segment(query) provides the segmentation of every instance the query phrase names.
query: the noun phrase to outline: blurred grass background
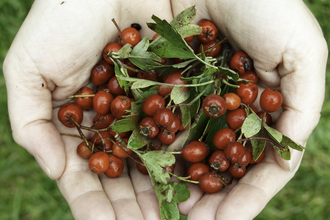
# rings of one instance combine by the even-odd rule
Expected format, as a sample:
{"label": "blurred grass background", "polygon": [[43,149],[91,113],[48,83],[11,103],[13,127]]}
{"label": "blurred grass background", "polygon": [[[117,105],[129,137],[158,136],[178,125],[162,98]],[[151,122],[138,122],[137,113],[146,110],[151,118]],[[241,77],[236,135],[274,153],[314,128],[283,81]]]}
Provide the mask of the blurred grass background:
{"label": "blurred grass background", "polygon": [[[31,155],[13,141],[8,117],[6,88],[2,70],[2,63],[13,39],[28,12],[34,0],[0,0],[0,135],[0,220],[34,220],[45,219],[64,220],[73,219],[69,208],[58,189],[56,182],[49,179],[42,171]],[[330,142],[330,63],[328,60],[326,80],[326,95],[320,122],[308,140],[307,149],[300,168],[295,176],[269,203],[256,219],[261,220],[275,220],[279,219],[298,220],[311,219],[316,220],[330,219],[330,185],[330,150],[328,146]],[[304,0],[319,22],[329,45],[330,39],[330,0]]]}

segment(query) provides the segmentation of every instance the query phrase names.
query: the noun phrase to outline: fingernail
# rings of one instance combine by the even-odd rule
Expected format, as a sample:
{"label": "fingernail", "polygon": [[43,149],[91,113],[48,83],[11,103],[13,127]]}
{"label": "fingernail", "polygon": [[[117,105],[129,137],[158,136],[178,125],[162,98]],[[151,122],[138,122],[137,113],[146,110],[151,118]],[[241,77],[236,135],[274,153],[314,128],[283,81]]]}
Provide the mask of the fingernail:
{"label": "fingernail", "polygon": [[51,178],[51,174],[50,170],[46,165],[44,162],[39,156],[35,155],[35,158],[37,162],[43,171],[47,174],[49,178]]}
{"label": "fingernail", "polygon": [[290,172],[294,172],[300,164],[303,156],[304,151],[302,152],[296,150],[290,149],[291,151],[291,155],[290,168]]}

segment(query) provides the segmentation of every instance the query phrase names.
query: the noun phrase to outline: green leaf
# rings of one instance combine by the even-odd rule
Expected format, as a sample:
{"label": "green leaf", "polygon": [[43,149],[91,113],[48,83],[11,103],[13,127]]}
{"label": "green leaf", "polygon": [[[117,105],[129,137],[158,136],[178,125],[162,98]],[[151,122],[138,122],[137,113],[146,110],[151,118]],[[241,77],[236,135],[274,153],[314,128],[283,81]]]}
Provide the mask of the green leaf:
{"label": "green leaf", "polygon": [[[153,53],[148,51],[147,50],[149,46],[149,39],[146,37],[144,37],[133,49],[129,57],[128,58],[134,65],[143,70],[147,71],[153,69],[150,67],[157,66],[161,66],[160,62],[162,61],[160,57]],[[154,61],[159,61],[157,62]]]}
{"label": "green leaf", "polygon": [[175,104],[179,104],[182,103],[188,99],[190,95],[189,89],[185,89],[187,90],[182,93],[180,90],[183,88],[177,87],[173,87],[173,88],[170,95],[171,97],[171,98]]}
{"label": "green leaf", "polygon": [[260,131],[262,126],[262,122],[259,117],[255,114],[249,114],[246,118],[242,126],[241,130],[245,137],[247,138],[251,137],[255,135]]}
{"label": "green leaf", "polygon": [[273,128],[265,124],[264,123],[264,127],[266,130],[268,135],[274,140],[279,143],[281,143],[283,135],[280,132]]}
{"label": "green leaf", "polygon": [[263,151],[264,151],[266,143],[266,140],[256,140],[252,139],[251,142],[252,146],[252,150],[253,154],[252,156],[255,161],[259,158]]}
{"label": "green leaf", "polygon": [[113,131],[118,132],[124,132],[131,131],[136,128],[136,120],[132,117],[128,117],[120,120],[115,121],[111,126],[110,126]]}
{"label": "green leaf", "polygon": [[175,194],[172,200],[172,201],[176,203],[180,203],[186,201],[190,196],[190,192],[188,186],[183,183],[171,182],[170,185],[172,185],[174,188]]}
{"label": "green leaf", "polygon": [[283,146],[287,146],[291,147],[291,148],[299,151],[303,151],[305,148],[301,145],[293,141],[293,140],[288,137],[284,135],[281,137],[283,137],[281,143],[279,143]]}
{"label": "green leaf", "polygon": [[198,123],[194,122],[192,125],[188,139],[189,140],[195,140],[199,138],[202,134],[204,130],[204,129],[208,122],[210,118],[203,112],[200,116],[197,122]]}
{"label": "green leaf", "polygon": [[162,36],[157,38],[150,44],[149,50],[161,57],[168,58],[175,58],[186,59],[195,58],[194,52],[181,36],[177,30],[169,24],[166,20],[162,20],[156,16],[153,15],[152,18],[156,23],[147,23],[148,27],[160,35]]}
{"label": "green leaf", "polygon": [[135,129],[130,136],[129,140],[128,141],[127,148],[134,150],[137,150],[143,147],[148,144],[149,144],[148,140],[142,135],[140,134],[138,130]]}
{"label": "green leaf", "polygon": [[175,163],[175,159],[174,155],[168,152],[162,151],[149,151],[147,152],[139,155],[142,161],[146,167],[148,171],[150,176],[154,179],[154,181],[162,184],[166,184],[168,183],[170,179],[170,175],[163,169],[163,167],[170,166]]}
{"label": "green leaf", "polygon": [[197,11],[195,6],[190,6],[192,7],[187,8],[175,16],[175,17],[171,22],[170,24],[175,28],[183,27],[183,26],[187,25],[192,22],[195,18],[197,14]]}
{"label": "green leaf", "polygon": [[144,88],[151,86],[153,86],[158,84],[160,83],[150,80],[141,79],[137,80],[132,84],[131,89]]}
{"label": "green leaf", "polygon": [[121,59],[125,59],[129,57],[132,50],[132,46],[131,48],[132,45],[128,44],[125,44],[118,52],[114,52],[114,55]]}
{"label": "green leaf", "polygon": [[179,210],[177,206],[177,204],[171,203],[164,201],[161,204],[160,210],[161,216],[162,219],[173,220],[179,220],[180,216]]}
{"label": "green leaf", "polygon": [[286,160],[290,160],[291,158],[291,153],[289,148],[287,147],[289,146],[284,146],[285,149],[283,150],[281,149],[277,146],[271,142],[270,142],[273,147],[276,151],[282,158]]}

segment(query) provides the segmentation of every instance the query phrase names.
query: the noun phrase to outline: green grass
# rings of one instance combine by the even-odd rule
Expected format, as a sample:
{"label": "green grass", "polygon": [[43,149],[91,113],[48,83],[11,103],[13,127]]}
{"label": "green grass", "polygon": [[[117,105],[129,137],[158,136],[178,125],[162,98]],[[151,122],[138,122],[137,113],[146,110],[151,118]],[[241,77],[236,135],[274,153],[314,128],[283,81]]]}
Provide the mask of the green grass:
{"label": "green grass", "polygon": [[[64,219],[73,219],[69,208],[58,189],[55,181],[50,180],[42,171],[31,155],[13,141],[8,118],[6,90],[2,69],[3,60],[13,39],[25,17],[33,0],[0,0],[0,118],[0,220],[9,220]],[[330,86],[330,64],[328,60],[326,80],[327,84],[325,101],[320,122],[308,140],[306,152],[300,168],[295,176],[269,203],[256,219],[261,220],[265,219],[269,220],[278,219],[298,220],[311,219],[316,220],[329,219],[330,211],[327,207],[330,203],[330,150],[328,146],[330,142]],[[330,0],[304,0],[318,20],[328,42],[330,42],[330,24],[328,20],[330,16]]]}

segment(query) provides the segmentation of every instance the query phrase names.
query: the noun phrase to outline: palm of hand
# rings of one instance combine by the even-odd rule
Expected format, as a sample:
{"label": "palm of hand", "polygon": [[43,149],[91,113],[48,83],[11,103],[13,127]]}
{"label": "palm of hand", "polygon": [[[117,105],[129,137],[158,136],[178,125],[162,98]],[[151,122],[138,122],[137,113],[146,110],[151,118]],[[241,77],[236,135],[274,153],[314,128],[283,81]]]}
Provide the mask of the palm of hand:
{"label": "palm of hand", "polygon": [[[134,5],[121,1],[115,2],[93,2],[75,4],[71,2],[55,2],[49,3],[36,2],[29,16],[18,35],[9,54],[5,69],[8,88],[10,111],[15,140],[35,155],[42,168],[53,178],[58,180],[58,185],[69,204],[76,219],[86,219],[96,214],[98,218],[139,219],[156,219],[160,217],[157,203],[149,178],[141,176],[133,166],[118,179],[99,178],[91,174],[85,161],[76,155],[75,148],[81,141],[76,132],[61,125],[56,118],[58,107],[68,95],[72,94],[88,82],[91,68],[100,58],[103,46],[117,38],[117,31],[110,19],[115,18],[121,27],[126,27],[135,21],[143,25],[153,14],[170,21],[173,16],[192,4],[196,4],[200,14],[196,20],[203,17],[212,18],[220,28],[222,33],[230,39],[234,45],[247,51],[254,60],[256,68],[266,86],[281,86],[287,101],[287,108],[279,119],[277,126],[279,130],[292,136],[303,143],[318,119],[317,113],[306,118],[304,114],[298,118],[302,124],[314,123],[301,133],[286,121],[296,113],[295,107],[301,112],[302,100],[297,98],[297,91],[292,91],[289,86],[294,82],[300,92],[305,83],[297,84],[297,65],[304,62],[305,57],[297,57],[296,46],[289,36],[295,35],[288,24],[285,32],[277,33],[283,23],[280,21],[272,26],[268,24],[277,20],[264,19],[268,15],[276,12],[276,8],[266,12],[256,13],[254,23],[247,22],[250,18],[245,5],[241,5],[235,10],[228,11],[238,4],[234,2],[220,1],[213,3],[186,1],[156,4],[152,2]],[[270,198],[295,174],[286,171],[291,165],[275,157],[273,150],[268,150],[265,161],[252,169],[230,192],[225,190],[213,195],[203,195],[196,187],[191,186],[192,197],[180,206],[182,213],[187,214],[192,218],[201,219],[211,219],[229,214],[237,207],[242,207],[239,212],[235,211],[238,217],[247,212],[252,217],[261,211]],[[319,35],[319,30],[313,19],[307,18],[308,27]],[[316,112],[320,107],[322,97],[317,100],[312,99]],[[18,67],[9,68],[14,60],[15,55],[21,62]],[[143,26],[142,35],[151,37],[153,33]],[[85,117],[83,123],[90,123],[92,115],[90,111]],[[24,120],[17,120],[17,116],[23,115],[22,106],[26,106]],[[306,71],[317,68],[318,72],[322,72],[323,66],[317,67],[310,65]],[[317,91],[319,84],[311,85],[311,90]],[[14,97],[20,97],[19,102],[10,101]],[[308,76],[302,69],[298,75]],[[14,90],[13,82],[21,86]],[[298,163],[300,158],[299,154],[295,162]],[[286,53],[288,48],[293,50]],[[297,43],[304,42],[304,38]],[[47,145],[43,148],[41,143]]]}

